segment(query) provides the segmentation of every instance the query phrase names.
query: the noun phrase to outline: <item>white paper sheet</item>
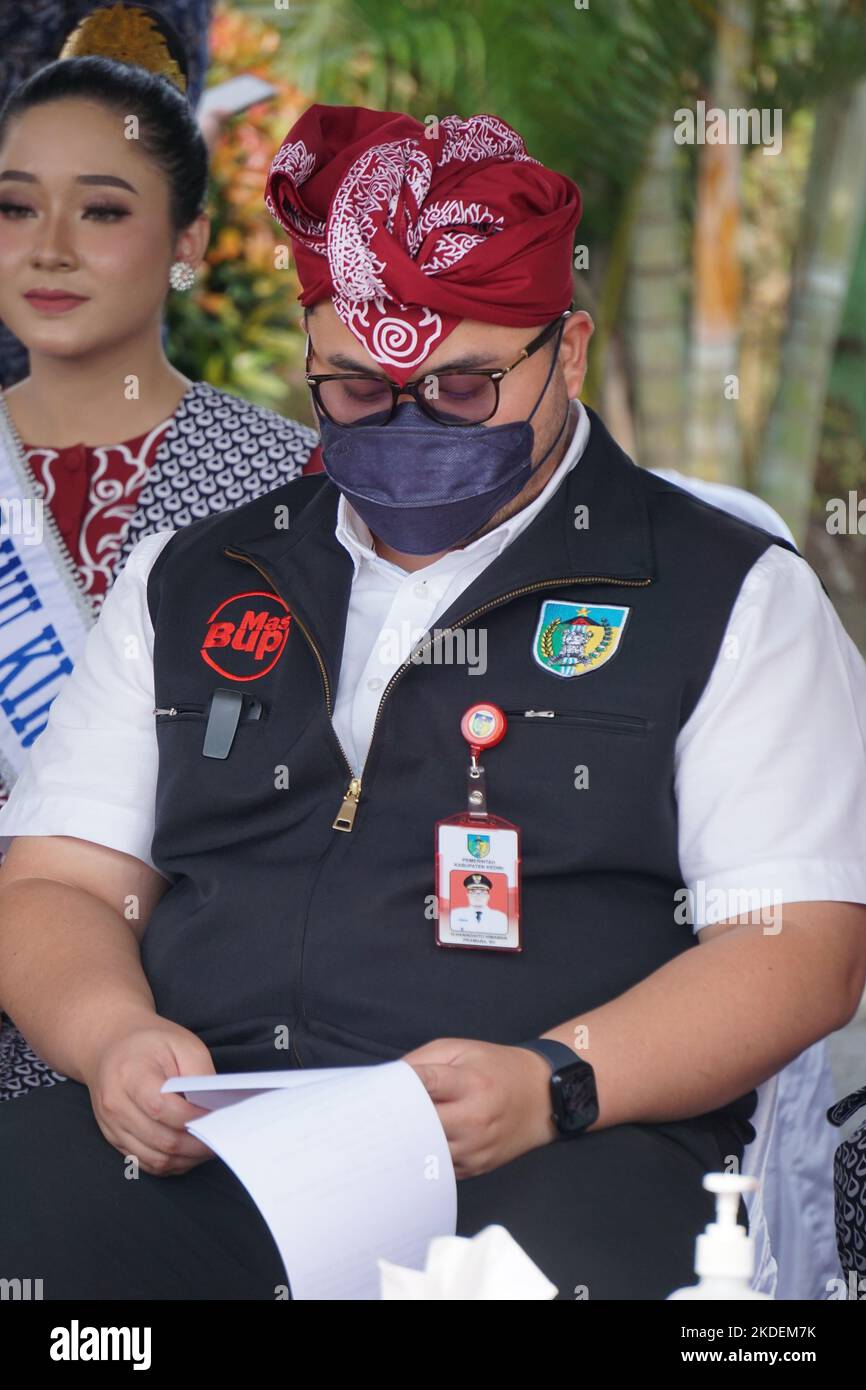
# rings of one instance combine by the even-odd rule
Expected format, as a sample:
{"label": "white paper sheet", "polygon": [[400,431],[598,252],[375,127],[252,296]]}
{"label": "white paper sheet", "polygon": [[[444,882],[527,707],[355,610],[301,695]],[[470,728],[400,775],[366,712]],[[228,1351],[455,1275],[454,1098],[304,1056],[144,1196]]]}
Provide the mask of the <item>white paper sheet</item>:
{"label": "white paper sheet", "polygon": [[187,1128],[232,1168],[262,1212],[284,1262],[293,1300],[362,1300],[380,1297],[379,1256],[407,1267],[423,1270],[430,1240],[437,1235],[453,1235],[456,1227],[456,1181],[444,1132],[432,1101],[414,1070],[402,1060],[372,1066],[172,1078],[161,1089],[182,1093],[194,1104],[213,1112],[187,1123]]}

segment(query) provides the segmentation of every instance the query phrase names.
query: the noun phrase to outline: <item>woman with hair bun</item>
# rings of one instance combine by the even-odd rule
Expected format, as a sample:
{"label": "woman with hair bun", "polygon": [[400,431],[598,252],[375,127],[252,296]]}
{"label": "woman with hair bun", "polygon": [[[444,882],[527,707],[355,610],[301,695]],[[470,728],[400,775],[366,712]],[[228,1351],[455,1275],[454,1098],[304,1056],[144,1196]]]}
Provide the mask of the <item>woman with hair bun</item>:
{"label": "woman with hair bun", "polygon": [[[26,4],[0,6],[0,109],[11,94],[37,71],[60,56],[73,56],[63,49],[73,33],[79,33],[83,21],[112,3],[106,0],[27,0]],[[197,111],[202,97],[209,60],[209,34],[214,0],[153,0],[136,9],[150,17],[178,63],[185,81],[184,93],[192,110]],[[9,387],[29,374],[27,349],[0,320],[0,387]],[[199,114],[199,124],[210,152],[223,124],[218,110]]]}
{"label": "woman with hair bun", "polygon": [[[181,70],[161,32],[145,12],[114,5],[79,26],[76,54],[86,49],[95,25],[102,55],[64,57],[37,72],[14,92],[0,114],[0,317],[30,350],[31,375],[0,395],[0,508],[0,603],[6,616],[0,626],[0,802],[5,801],[31,744],[44,728],[50,704],[81,651],[110,585],[134,545],[145,535],[182,525],[263,495],[301,473],[317,438],[313,430],[180,373],[166,359],[161,336],[163,308],[170,285],[179,292],[189,286],[206,250],[210,223],[204,211],[208,171],[205,144],[177,77]],[[0,1036],[0,1101],[56,1078],[6,1023]],[[129,37],[151,70],[129,60]],[[122,45],[109,22],[120,11]]]}

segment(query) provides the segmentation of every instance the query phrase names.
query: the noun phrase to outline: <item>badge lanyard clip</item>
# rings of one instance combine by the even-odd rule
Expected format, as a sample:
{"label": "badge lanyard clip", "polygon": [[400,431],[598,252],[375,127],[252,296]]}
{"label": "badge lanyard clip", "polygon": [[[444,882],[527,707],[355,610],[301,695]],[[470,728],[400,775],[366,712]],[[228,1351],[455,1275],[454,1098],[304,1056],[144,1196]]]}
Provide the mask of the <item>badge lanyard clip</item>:
{"label": "badge lanyard clip", "polygon": [[520,919],[520,832],[514,824],[488,812],[485,768],[479,760],[483,752],[496,746],[505,735],[507,723],[504,713],[495,705],[484,703],[470,707],[461,721],[461,731],[469,747],[470,760],[466,773],[467,809],[435,824],[437,911],[435,944],[442,947],[513,952],[522,951]]}
{"label": "badge lanyard clip", "polygon": [[474,819],[487,820],[488,816],[486,793],[486,781],[484,767],[478,763],[478,756],[481,750],[478,746],[472,745],[470,749],[470,765],[467,771],[467,807],[469,815]]}

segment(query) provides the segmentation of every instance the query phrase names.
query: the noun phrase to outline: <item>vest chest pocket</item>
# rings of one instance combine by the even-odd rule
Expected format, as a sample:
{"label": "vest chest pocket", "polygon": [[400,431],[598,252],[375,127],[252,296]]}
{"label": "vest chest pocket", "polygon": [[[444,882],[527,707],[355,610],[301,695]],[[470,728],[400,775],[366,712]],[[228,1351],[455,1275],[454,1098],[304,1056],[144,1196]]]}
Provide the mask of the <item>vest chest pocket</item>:
{"label": "vest chest pocket", "polygon": [[505,711],[506,717],[522,726],[529,727],[581,728],[606,733],[645,738],[650,726],[650,721],[644,717],[615,714],[599,711],[567,711],[547,709],[530,709],[521,711]]}
{"label": "vest chest pocket", "polygon": [[639,715],[592,709],[539,706],[505,710],[509,726],[502,743],[484,755],[489,809],[522,827],[526,871],[553,875],[584,867],[602,867],[622,852],[632,808],[640,806],[636,821],[658,820],[657,807],[670,781],[665,768],[665,741],[655,720]]}
{"label": "vest chest pocket", "polygon": [[179,702],[154,709],[157,726],[188,720],[203,723],[202,756],[220,759],[228,758],[239,725],[262,721],[266,715],[266,707],[262,701],[234,688],[217,687],[207,702]]}

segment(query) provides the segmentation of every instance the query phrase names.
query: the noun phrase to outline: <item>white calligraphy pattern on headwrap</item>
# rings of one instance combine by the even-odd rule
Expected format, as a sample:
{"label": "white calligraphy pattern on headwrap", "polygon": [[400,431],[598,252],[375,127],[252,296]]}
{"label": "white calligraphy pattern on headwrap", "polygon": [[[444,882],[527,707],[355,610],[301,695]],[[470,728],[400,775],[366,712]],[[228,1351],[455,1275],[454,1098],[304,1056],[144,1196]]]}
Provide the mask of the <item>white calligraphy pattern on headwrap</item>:
{"label": "white calligraphy pattern on headwrap", "polygon": [[[424,361],[443,334],[443,317],[424,306],[400,304],[390,297],[386,283],[387,264],[374,252],[372,242],[382,229],[402,245],[421,271],[432,276],[450,269],[475,248],[504,227],[504,218],[482,203],[452,197],[426,204],[434,172],[433,162],[419,140],[407,139],[370,146],[349,167],[335,190],[325,224],[304,214],[292,198],[287,198],[279,216],[270,197],[265,198],[268,209],[280,221],[290,220],[292,233],[311,250],[327,257],[334,290],[333,302],[336,313],[381,365],[405,369]],[[539,164],[527,154],[522,138],[495,115],[478,115],[465,120],[454,115],[440,120],[437,172],[452,162],[464,164],[492,158]],[[285,171],[299,188],[314,172],[316,159],[299,139],[280,150],[271,168]],[[417,262],[426,239],[439,228],[443,229],[427,259]]]}
{"label": "white calligraphy pattern on headwrap", "polygon": [[[281,146],[271,164],[271,173],[277,171],[285,173],[299,186],[310,178],[315,169],[316,160],[314,155],[308,150],[301,140]],[[325,255],[324,238],[324,225],[320,220],[312,218],[293,205],[293,222],[299,233],[303,235],[311,250],[319,250]],[[267,209],[275,219],[280,220],[270,195],[266,193],[265,204]],[[321,246],[317,245],[318,240],[322,242]]]}

